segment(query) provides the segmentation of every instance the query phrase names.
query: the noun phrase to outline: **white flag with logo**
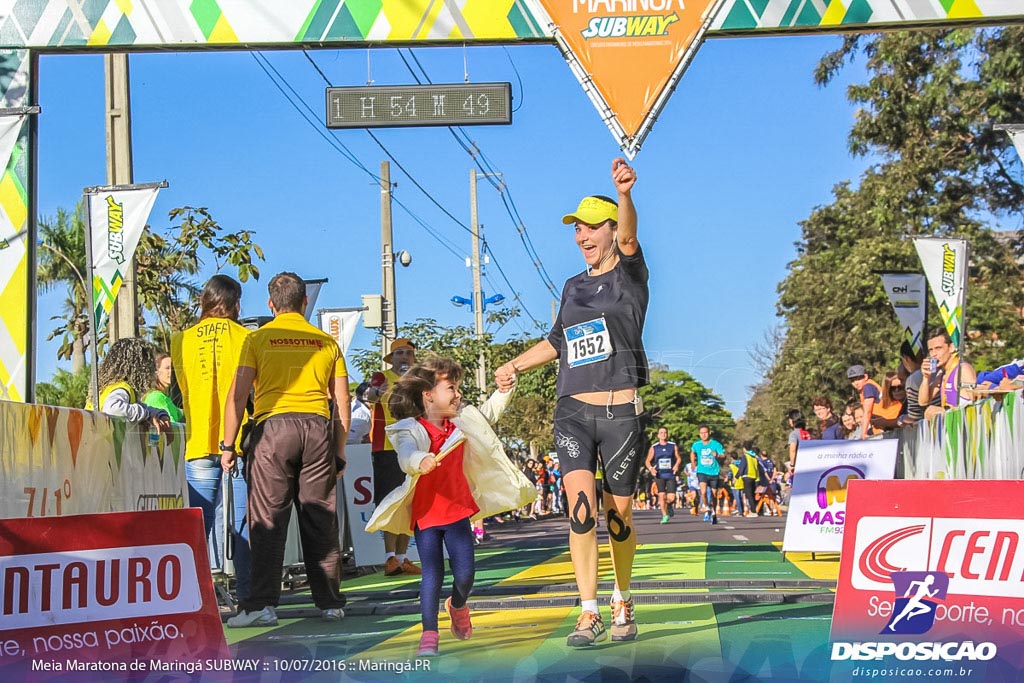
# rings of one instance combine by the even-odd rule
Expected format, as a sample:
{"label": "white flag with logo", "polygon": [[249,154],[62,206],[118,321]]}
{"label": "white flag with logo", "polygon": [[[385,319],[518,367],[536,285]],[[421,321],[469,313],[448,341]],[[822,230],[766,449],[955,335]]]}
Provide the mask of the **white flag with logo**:
{"label": "white flag with logo", "polygon": [[963,313],[966,291],[967,241],[962,238],[947,238],[914,237],[914,244],[922,263],[931,290],[937,302],[942,322],[954,345],[959,347],[963,332]]}
{"label": "white flag with logo", "polygon": [[904,330],[904,336],[915,352],[921,351],[923,347],[923,336],[926,319],[926,280],[924,275],[905,273],[881,273],[883,285],[900,323]]}
{"label": "white flag with logo", "polygon": [[1024,129],[1009,131],[1012,141],[1021,159],[1022,163],[1024,163]]}
{"label": "white flag with logo", "polygon": [[92,253],[92,269],[94,320],[98,327],[109,314],[125,277],[125,270],[133,256],[159,191],[159,187],[139,188],[97,192],[88,194]]}
{"label": "white flag with logo", "polygon": [[360,321],[362,310],[351,310],[340,309],[321,311],[320,323],[321,329],[337,341],[343,355],[347,355],[347,351]]}

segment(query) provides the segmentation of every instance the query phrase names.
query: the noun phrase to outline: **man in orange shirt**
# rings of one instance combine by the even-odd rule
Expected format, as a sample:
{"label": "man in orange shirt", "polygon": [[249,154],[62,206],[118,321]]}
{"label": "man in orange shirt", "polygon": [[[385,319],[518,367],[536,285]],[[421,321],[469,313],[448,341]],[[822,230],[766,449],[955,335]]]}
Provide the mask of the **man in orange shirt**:
{"label": "man in orange shirt", "polygon": [[306,571],[314,601],[326,622],[342,619],[345,599],[340,593],[341,559],[336,503],[336,481],[345,464],[345,447],[350,419],[347,368],[336,340],[307,322],[302,314],[308,302],[303,280],[293,273],[276,274],[268,286],[270,296],[268,304],[275,318],[244,340],[239,364],[224,411],[224,441],[220,444],[223,468],[230,469],[235,462],[234,444],[249,390],[254,388],[254,417],[248,503],[252,565],[252,584],[250,598],[241,602],[238,614],[226,623],[231,627],[276,625],[285,544],[292,507],[296,504]]}

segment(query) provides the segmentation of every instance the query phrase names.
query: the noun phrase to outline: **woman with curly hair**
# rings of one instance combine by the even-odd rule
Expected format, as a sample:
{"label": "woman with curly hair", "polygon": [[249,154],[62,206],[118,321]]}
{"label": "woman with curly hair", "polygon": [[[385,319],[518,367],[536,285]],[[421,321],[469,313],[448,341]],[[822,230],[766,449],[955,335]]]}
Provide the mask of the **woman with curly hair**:
{"label": "woman with curly hair", "polygon": [[[113,345],[98,369],[99,401],[100,411],[107,415],[122,417],[133,423],[150,421],[162,432],[170,429],[169,413],[161,409],[151,407],[139,402],[139,397],[144,396],[153,385],[156,371],[153,349],[146,341],[136,338],[126,338],[118,341]],[[91,398],[86,409],[94,409],[94,402]]]}

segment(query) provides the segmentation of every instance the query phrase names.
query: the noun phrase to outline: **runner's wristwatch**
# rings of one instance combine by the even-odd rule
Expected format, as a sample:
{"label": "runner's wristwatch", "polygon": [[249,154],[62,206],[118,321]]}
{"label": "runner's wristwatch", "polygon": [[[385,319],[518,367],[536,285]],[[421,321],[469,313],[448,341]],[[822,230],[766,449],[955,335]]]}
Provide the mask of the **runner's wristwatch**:
{"label": "runner's wristwatch", "polygon": [[219,445],[220,450],[223,452],[228,452],[235,453],[236,449],[233,443],[232,444],[228,444],[222,441]]}

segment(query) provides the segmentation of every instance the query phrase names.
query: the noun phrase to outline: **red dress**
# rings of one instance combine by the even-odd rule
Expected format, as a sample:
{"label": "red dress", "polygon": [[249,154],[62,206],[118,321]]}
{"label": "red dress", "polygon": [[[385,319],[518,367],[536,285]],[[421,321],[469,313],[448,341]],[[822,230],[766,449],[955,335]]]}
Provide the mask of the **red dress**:
{"label": "red dress", "polygon": [[[479,511],[471,492],[464,473],[463,462],[465,441],[443,459],[432,472],[420,475],[416,483],[412,501],[412,521],[414,530],[417,526],[421,529],[443,526],[471,517]],[[430,452],[436,455],[456,426],[448,420],[444,420],[443,427],[439,428],[420,417],[419,422],[426,430],[430,439]]]}

